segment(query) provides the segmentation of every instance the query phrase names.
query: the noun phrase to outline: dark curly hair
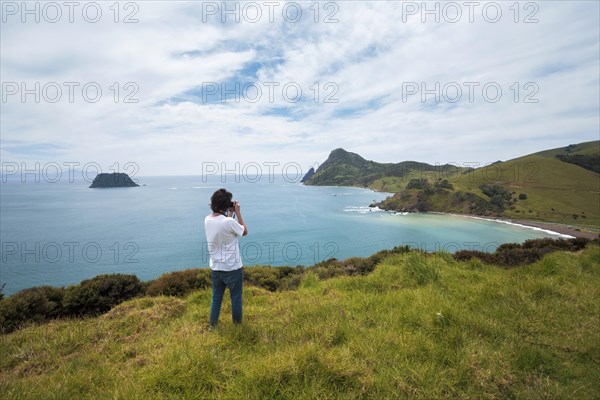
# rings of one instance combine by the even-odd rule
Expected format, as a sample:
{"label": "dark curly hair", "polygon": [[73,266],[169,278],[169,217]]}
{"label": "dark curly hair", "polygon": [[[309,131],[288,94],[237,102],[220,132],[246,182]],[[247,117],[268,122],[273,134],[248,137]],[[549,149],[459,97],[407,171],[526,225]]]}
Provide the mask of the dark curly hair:
{"label": "dark curly hair", "polygon": [[217,213],[226,211],[227,209],[231,207],[233,195],[225,189],[222,188],[212,193],[210,207],[213,212]]}

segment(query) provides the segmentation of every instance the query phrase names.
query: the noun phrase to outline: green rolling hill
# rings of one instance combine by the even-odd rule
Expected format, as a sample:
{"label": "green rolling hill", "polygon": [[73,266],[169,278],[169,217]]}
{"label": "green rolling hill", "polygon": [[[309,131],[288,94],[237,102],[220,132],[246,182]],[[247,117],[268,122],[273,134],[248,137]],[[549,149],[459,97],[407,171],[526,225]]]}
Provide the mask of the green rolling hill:
{"label": "green rolling hill", "polygon": [[577,252],[552,252],[533,264],[505,270],[475,259],[457,262],[446,253],[422,254],[415,252],[385,256],[369,275],[324,277],[312,271],[303,274],[297,290],[273,291],[250,285],[244,288],[244,325],[231,324],[229,295],[225,298],[220,327],[212,332],[208,329],[211,288],[197,289],[180,298],[171,296],[139,297],[121,303],[105,314],[83,319],[60,319],[28,326],[0,338],[0,398],[10,399],[424,399],[600,399],[600,345],[598,341],[600,250],[596,244]]}
{"label": "green rolling hill", "polygon": [[398,163],[382,163],[366,160],[358,154],[349,152],[343,149],[339,148],[332,151],[326,161],[321,164],[314,175],[304,182],[308,185],[331,186],[352,186],[369,187],[377,190],[393,192],[401,190],[410,179],[423,175],[461,174],[468,169],[448,164],[442,166],[412,161],[406,161]]}
{"label": "green rolling hill", "polygon": [[357,154],[338,149],[332,151],[329,157],[305,183],[309,185],[338,185],[368,187],[376,190],[392,192],[396,194],[378,205],[384,209],[403,211],[437,211],[522,219],[545,222],[553,222],[594,229],[600,228],[600,141],[592,141],[539,152],[477,168],[460,167],[451,165],[433,165],[411,161],[387,164],[366,160]]}

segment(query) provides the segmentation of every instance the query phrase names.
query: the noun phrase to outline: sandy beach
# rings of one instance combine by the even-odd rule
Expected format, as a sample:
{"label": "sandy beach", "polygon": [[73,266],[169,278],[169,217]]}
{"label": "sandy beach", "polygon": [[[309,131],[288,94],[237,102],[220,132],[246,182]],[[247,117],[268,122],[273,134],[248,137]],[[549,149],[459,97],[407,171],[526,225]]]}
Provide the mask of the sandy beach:
{"label": "sandy beach", "polygon": [[598,238],[600,235],[598,232],[585,231],[586,228],[574,226],[555,223],[541,222],[537,221],[519,220],[507,220],[514,223],[521,224],[527,226],[535,227],[577,237],[592,239]]}
{"label": "sandy beach", "polygon": [[588,228],[562,224],[558,223],[514,219],[504,218],[497,218],[486,216],[468,214],[448,213],[443,213],[439,212],[439,214],[443,214],[460,216],[490,220],[507,223],[523,225],[524,226],[541,229],[575,237],[579,237],[591,239],[600,238],[600,232],[592,232]]}

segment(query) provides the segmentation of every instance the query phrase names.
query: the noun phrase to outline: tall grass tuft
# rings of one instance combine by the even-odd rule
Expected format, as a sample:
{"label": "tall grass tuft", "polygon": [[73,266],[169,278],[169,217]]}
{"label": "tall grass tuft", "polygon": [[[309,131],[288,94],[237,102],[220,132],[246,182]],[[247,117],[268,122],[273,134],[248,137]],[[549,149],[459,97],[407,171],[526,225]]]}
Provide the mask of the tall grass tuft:
{"label": "tall grass tuft", "polygon": [[405,277],[408,283],[419,286],[423,286],[432,283],[438,282],[440,278],[439,265],[435,258],[426,256],[428,255],[417,253],[411,253],[406,256],[404,264]]}

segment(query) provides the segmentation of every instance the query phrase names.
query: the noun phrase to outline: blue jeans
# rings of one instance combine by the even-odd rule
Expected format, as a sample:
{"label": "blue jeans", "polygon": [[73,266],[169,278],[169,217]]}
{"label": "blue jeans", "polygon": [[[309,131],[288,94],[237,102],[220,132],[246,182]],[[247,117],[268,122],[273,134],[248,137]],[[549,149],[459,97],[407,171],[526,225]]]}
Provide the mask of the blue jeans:
{"label": "blue jeans", "polygon": [[243,272],[242,268],[231,271],[211,271],[212,285],[212,301],[210,315],[210,326],[213,327],[218,323],[223,296],[226,288],[229,288],[232,307],[232,317],[233,323],[242,323],[242,298]]}

